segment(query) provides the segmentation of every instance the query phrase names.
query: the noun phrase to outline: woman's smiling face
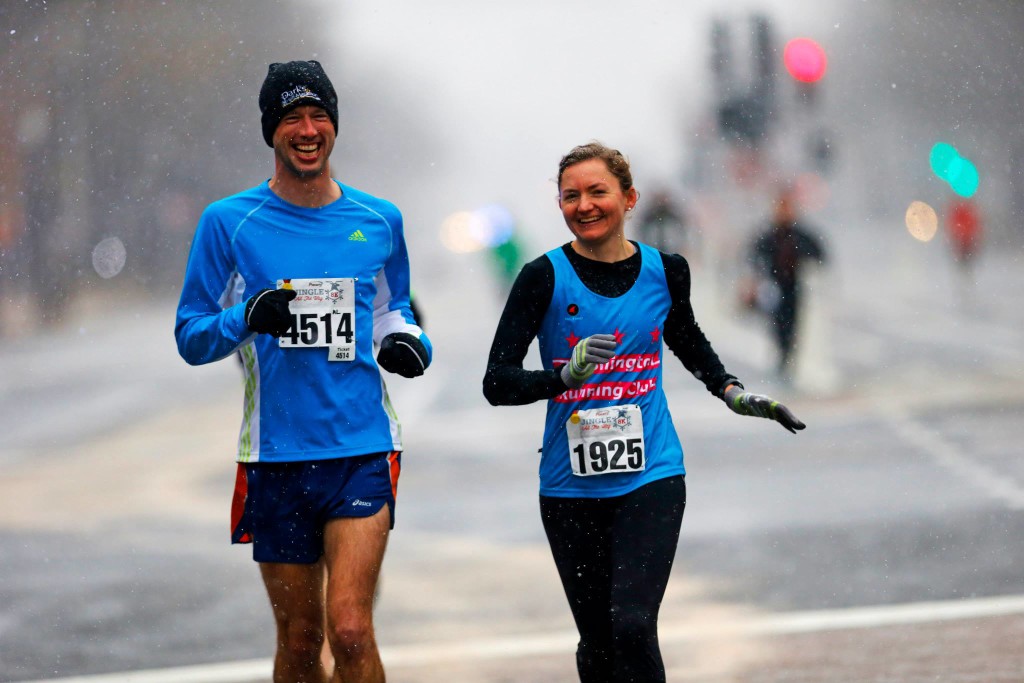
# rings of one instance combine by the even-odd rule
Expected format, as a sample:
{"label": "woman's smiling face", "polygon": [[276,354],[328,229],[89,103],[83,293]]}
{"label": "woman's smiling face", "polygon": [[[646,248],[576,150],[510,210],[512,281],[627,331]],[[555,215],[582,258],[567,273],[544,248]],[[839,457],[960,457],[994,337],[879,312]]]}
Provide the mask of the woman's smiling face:
{"label": "woman's smiling face", "polygon": [[635,204],[637,197],[635,189],[623,191],[619,179],[609,171],[607,164],[601,159],[593,158],[569,166],[562,173],[559,190],[559,205],[567,225],[579,241],[590,244],[598,244],[623,234],[625,212]]}

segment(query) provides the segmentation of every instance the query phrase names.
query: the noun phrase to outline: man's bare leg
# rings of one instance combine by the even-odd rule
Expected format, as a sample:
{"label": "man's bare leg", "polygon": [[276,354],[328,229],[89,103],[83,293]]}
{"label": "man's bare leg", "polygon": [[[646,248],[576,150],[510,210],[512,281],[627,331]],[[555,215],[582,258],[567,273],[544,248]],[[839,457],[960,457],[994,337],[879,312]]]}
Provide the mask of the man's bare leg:
{"label": "man's bare leg", "polygon": [[260,563],[260,569],[272,607],[277,629],[277,648],[274,662],[273,683],[326,683],[328,678],[320,658],[324,637],[324,562],[322,558],[315,564]]}
{"label": "man's bare leg", "polygon": [[373,607],[375,590],[379,577],[390,526],[390,512],[386,504],[377,514],[368,518],[340,518],[329,521],[325,528],[325,556],[327,572],[327,634],[335,661],[335,671],[331,683],[384,683],[385,677],[375,638],[373,624]]}

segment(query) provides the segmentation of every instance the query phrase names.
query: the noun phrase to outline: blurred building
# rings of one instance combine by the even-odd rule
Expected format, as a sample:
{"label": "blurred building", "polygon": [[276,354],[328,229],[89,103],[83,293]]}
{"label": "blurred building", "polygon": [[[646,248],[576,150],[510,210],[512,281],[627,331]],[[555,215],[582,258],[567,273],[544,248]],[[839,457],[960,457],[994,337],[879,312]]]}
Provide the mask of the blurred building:
{"label": "blurred building", "polygon": [[209,202],[255,183],[268,174],[255,97],[269,61],[320,52],[300,12],[287,11],[270,0],[170,3],[112,0],[105,2],[36,1],[3,3],[0,13],[5,31],[0,74],[0,112],[8,123],[0,132],[0,311],[0,336],[6,332],[3,320],[18,319],[23,326],[58,320],[83,290],[95,290],[112,271],[100,274],[93,266],[93,249],[106,239],[123,245],[124,257],[115,285],[119,296],[138,292],[165,292],[177,286],[199,212]]}

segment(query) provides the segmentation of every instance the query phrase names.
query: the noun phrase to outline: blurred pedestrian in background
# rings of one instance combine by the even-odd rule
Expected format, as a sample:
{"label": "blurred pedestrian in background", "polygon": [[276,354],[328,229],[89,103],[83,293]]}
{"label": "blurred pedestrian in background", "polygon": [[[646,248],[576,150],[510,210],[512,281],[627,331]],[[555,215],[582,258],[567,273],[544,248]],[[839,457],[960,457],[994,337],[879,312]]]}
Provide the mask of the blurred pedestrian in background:
{"label": "blurred pedestrian in background", "polygon": [[504,240],[488,248],[489,259],[502,297],[506,296],[523,264],[523,251],[522,242],[517,231],[512,230]]}
{"label": "blurred pedestrian in background", "polygon": [[[551,551],[579,633],[577,668],[582,683],[665,682],[665,673],[657,637],[658,614],[674,560],[686,499],[684,457],[662,386],[663,339],[691,373],[736,413],[775,420],[792,433],[805,427],[786,407],[767,397],[747,392],[734,375],[728,374],[695,320],[690,300],[690,270],[685,258],[624,238],[624,222],[639,200],[627,160],[618,151],[595,142],[574,148],[560,161],[558,174],[559,206],[574,239],[525,265],[514,283],[496,330],[482,388],[491,405],[519,405],[548,400],[540,468],[540,510]],[[525,370],[522,363],[535,337],[538,341],[543,370]]]}
{"label": "blurred pedestrian in background", "polygon": [[518,220],[511,210],[504,205],[493,203],[482,207],[473,212],[472,226],[478,239],[483,243],[499,294],[502,299],[506,297],[523,264],[524,247]]}
{"label": "blurred pedestrian in background", "polygon": [[975,263],[982,244],[982,219],[976,203],[973,199],[956,197],[950,204],[946,216],[946,226],[947,236],[959,277],[957,288],[960,304],[968,304],[972,301],[975,277]]}
{"label": "blurred pedestrian in background", "polygon": [[754,237],[749,256],[758,279],[753,294],[755,307],[768,315],[777,352],[776,370],[781,381],[787,382],[792,379],[802,299],[802,286],[805,263],[823,264],[826,260],[826,252],[822,242],[813,229],[800,220],[798,198],[794,190],[787,187],[780,191],[775,199],[772,217],[768,226]]}
{"label": "blurred pedestrian in background", "polygon": [[[237,450],[237,476],[231,513],[232,543],[251,543],[278,627],[273,683],[315,682],[382,683],[385,679],[373,628],[373,600],[389,532],[393,528],[402,440],[380,368],[409,378],[422,374],[431,361],[431,345],[410,312],[409,263],[401,214],[393,204],[334,180],[328,162],[337,137],[338,109],[336,91],[318,61],[271,63],[259,95],[264,140],[274,151],[274,173],[267,182],[208,206],[195,232],[178,307],[175,334],[180,354],[190,365],[206,364],[240,352],[246,377],[242,424]],[[322,661],[325,631],[334,664],[329,675]]]}
{"label": "blurred pedestrian in background", "polygon": [[673,199],[669,191],[664,189],[660,189],[654,192],[646,208],[639,216],[637,232],[639,240],[663,252],[683,254],[692,257],[687,248],[687,220],[684,211]]}

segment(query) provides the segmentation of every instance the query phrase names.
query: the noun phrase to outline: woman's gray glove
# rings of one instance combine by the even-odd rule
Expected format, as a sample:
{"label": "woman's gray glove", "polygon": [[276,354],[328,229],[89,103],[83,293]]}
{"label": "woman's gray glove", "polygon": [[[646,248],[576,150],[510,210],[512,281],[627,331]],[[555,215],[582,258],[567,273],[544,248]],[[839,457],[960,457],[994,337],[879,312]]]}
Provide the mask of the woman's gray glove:
{"label": "woman's gray glove", "polygon": [[570,360],[561,369],[561,379],[568,388],[578,388],[593,374],[597,366],[609,360],[614,357],[614,350],[617,345],[616,336],[609,334],[595,334],[580,341],[575,345]]}
{"label": "woman's gray glove", "polygon": [[742,387],[732,385],[724,392],[723,399],[732,411],[740,415],[753,416],[774,420],[792,433],[805,428],[805,424],[795,417],[787,407],[767,396],[745,391]]}

